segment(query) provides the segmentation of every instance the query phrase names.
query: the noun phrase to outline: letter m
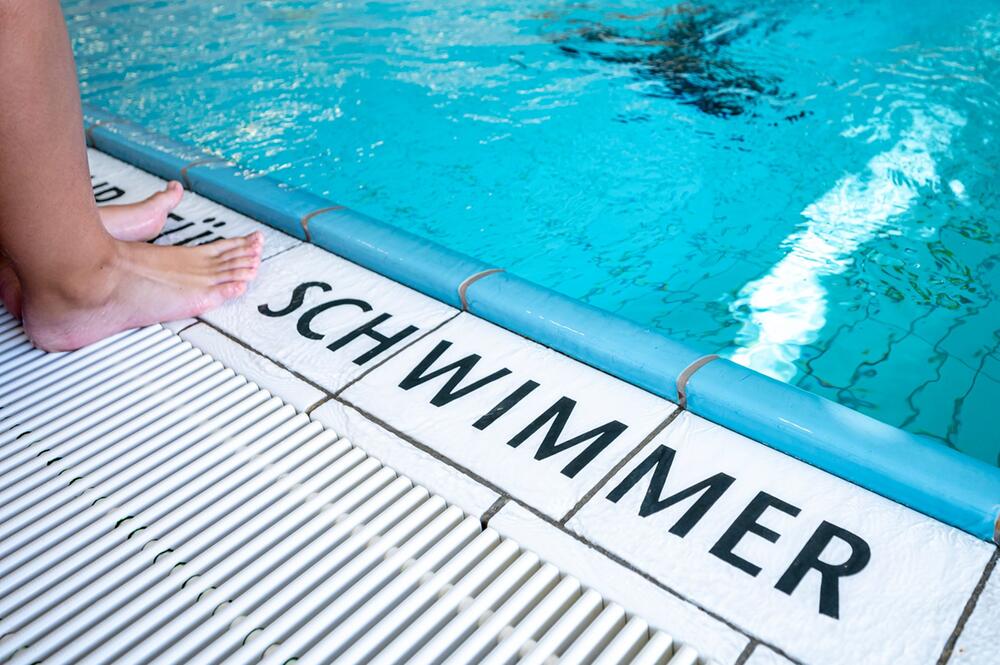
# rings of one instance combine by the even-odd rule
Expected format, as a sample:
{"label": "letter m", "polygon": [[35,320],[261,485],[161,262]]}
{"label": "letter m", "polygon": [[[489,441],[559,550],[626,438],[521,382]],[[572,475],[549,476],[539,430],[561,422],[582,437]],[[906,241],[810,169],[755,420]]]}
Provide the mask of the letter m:
{"label": "letter m", "polygon": [[652,476],[639,510],[640,518],[652,515],[692,496],[701,494],[694,503],[668,531],[682,538],[688,533],[723,494],[735,480],[732,476],[722,473],[718,473],[665,498],[661,497],[676,451],[664,445],[660,445],[631,472],[607,495],[607,499],[616,503],[644,477],[652,470]]}
{"label": "letter m", "polygon": [[535,460],[542,460],[587,441],[592,441],[586,448],[560,471],[568,477],[572,478],[601,452],[628,427],[624,424],[615,420],[559,443],[559,439],[576,405],[575,401],[567,397],[563,397],[508,442],[511,447],[517,447],[550,421],[550,426],[534,456]]}

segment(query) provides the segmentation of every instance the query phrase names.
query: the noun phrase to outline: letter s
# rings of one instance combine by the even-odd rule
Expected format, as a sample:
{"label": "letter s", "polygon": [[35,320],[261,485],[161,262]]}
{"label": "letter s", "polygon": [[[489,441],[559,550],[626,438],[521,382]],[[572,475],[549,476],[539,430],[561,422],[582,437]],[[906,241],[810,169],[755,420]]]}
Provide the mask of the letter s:
{"label": "letter s", "polygon": [[302,306],[307,292],[311,288],[315,287],[319,288],[324,292],[328,292],[332,290],[331,286],[324,282],[307,282],[299,285],[294,288],[291,299],[288,305],[282,309],[278,310],[273,310],[267,304],[263,304],[258,307],[258,311],[263,315],[270,317],[280,317],[289,314]]}

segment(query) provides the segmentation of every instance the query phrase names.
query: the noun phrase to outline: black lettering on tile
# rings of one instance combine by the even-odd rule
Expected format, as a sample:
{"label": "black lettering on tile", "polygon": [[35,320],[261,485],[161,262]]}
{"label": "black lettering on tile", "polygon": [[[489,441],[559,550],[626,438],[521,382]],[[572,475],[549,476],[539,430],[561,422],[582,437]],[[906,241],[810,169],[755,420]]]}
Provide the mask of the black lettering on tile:
{"label": "black lettering on tile", "polygon": [[359,299],[346,298],[344,299],[338,299],[317,305],[306,311],[299,319],[297,323],[297,330],[300,335],[308,339],[318,340],[324,338],[323,334],[318,333],[311,328],[312,321],[320,314],[326,311],[337,307],[348,306],[356,307],[360,309],[364,312],[368,312],[372,310],[372,306],[367,302]]}
{"label": "black lettering on tile", "polygon": [[155,241],[183,230],[194,226],[195,224],[193,222],[189,222],[189,223],[178,226],[162,232],[153,240]]}
{"label": "black lettering on tile", "polygon": [[501,401],[473,424],[474,428],[481,430],[485,429],[508,411],[530,393],[540,385],[540,384],[532,380],[528,380]]}
{"label": "black lettering on tile", "polygon": [[735,478],[721,472],[665,498],[660,498],[670,470],[676,451],[664,445],[660,445],[628,474],[606,497],[616,503],[648,473],[652,470],[652,476],[639,510],[640,518],[652,515],[687,498],[701,494],[694,503],[668,531],[673,534],[683,538],[691,530],[734,482]]}
{"label": "black lettering on tile", "polygon": [[125,191],[118,187],[109,185],[109,182],[102,182],[93,185],[94,195],[95,201],[99,203],[104,203],[115,200],[125,195]]}
{"label": "black lettering on tile", "polygon": [[464,387],[458,388],[459,384],[465,379],[482,357],[477,354],[473,354],[428,373],[430,368],[453,343],[443,339],[415,367],[399,384],[400,389],[408,390],[440,376],[450,374],[444,385],[429,402],[433,405],[440,407],[468,394],[512,372],[508,368],[503,368]]}
{"label": "black lettering on tile", "polygon": [[265,304],[259,305],[258,310],[262,315],[270,317],[279,317],[287,315],[301,307],[304,302],[307,292],[313,288],[318,288],[324,292],[328,292],[333,289],[328,283],[318,282],[307,282],[297,285],[293,290],[290,301],[285,307],[276,310]]}
{"label": "black lettering on tile", "polygon": [[[839,582],[840,578],[858,574],[867,566],[871,557],[871,550],[867,542],[860,537],[836,525],[823,521],[810,538],[788,568],[775,585],[776,589],[790,595],[811,569],[818,571],[821,576],[819,612],[835,619],[839,619]],[[846,561],[838,564],[833,564],[822,561],[820,557],[825,549],[836,538],[847,544],[852,550]]]}
{"label": "black lettering on tile", "polygon": [[616,420],[611,421],[584,433],[559,443],[558,441],[576,405],[575,401],[567,397],[561,397],[553,406],[548,409],[508,442],[510,447],[517,447],[551,420],[551,424],[534,456],[535,460],[542,460],[587,441],[593,440],[583,451],[561,470],[565,476],[572,478],[598,455],[623,432],[627,429],[627,425]]}
{"label": "black lettering on tile", "polygon": [[[199,234],[185,238],[174,243],[174,246],[182,246],[191,243],[196,240],[211,238],[213,240],[218,239],[218,237],[210,231],[206,231]],[[206,244],[205,242],[201,243],[195,243],[195,245]]]}
{"label": "black lettering on tile", "polygon": [[360,366],[371,360],[418,330],[417,326],[409,325],[395,334],[387,335],[375,329],[380,324],[392,317],[390,313],[383,313],[328,345],[329,350],[336,351],[360,336],[366,336],[376,341],[376,346],[354,359],[354,363]]}
{"label": "black lettering on tile", "polygon": [[747,533],[753,533],[772,543],[778,540],[780,534],[756,522],[768,508],[774,508],[794,517],[799,514],[800,509],[761,490],[749,503],[709,551],[715,556],[755,578],[762,571],[760,567],[735,554],[733,550]]}

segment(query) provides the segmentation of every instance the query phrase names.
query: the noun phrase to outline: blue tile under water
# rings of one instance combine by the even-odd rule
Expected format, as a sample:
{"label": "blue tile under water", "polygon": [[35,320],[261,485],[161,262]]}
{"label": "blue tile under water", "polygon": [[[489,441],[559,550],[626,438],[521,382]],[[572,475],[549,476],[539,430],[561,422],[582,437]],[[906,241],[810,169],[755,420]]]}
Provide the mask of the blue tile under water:
{"label": "blue tile under water", "polygon": [[996,464],[1000,445],[986,416],[1000,395],[1000,311],[994,303],[1000,284],[996,128],[1000,115],[1000,16],[994,3],[965,0],[949,3],[851,0],[834,5],[727,0],[708,4],[500,2],[223,2],[127,3],[120,0],[67,0],[66,7],[85,99],[175,138],[201,146],[446,246],[664,332],[676,340],[739,362]]}

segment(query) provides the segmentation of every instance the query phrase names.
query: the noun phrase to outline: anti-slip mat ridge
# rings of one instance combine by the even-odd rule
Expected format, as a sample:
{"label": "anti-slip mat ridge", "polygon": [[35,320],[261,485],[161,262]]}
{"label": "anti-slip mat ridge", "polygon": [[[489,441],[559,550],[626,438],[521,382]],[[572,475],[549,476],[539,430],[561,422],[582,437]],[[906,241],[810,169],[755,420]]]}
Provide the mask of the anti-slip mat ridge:
{"label": "anti-slip mat ridge", "polygon": [[73,353],[36,354],[10,315],[0,309],[0,327],[15,343],[0,353],[0,661],[14,663],[508,663],[648,663],[686,665],[706,662],[690,645],[681,644],[540,558],[392,469],[160,326],[131,331]]}

